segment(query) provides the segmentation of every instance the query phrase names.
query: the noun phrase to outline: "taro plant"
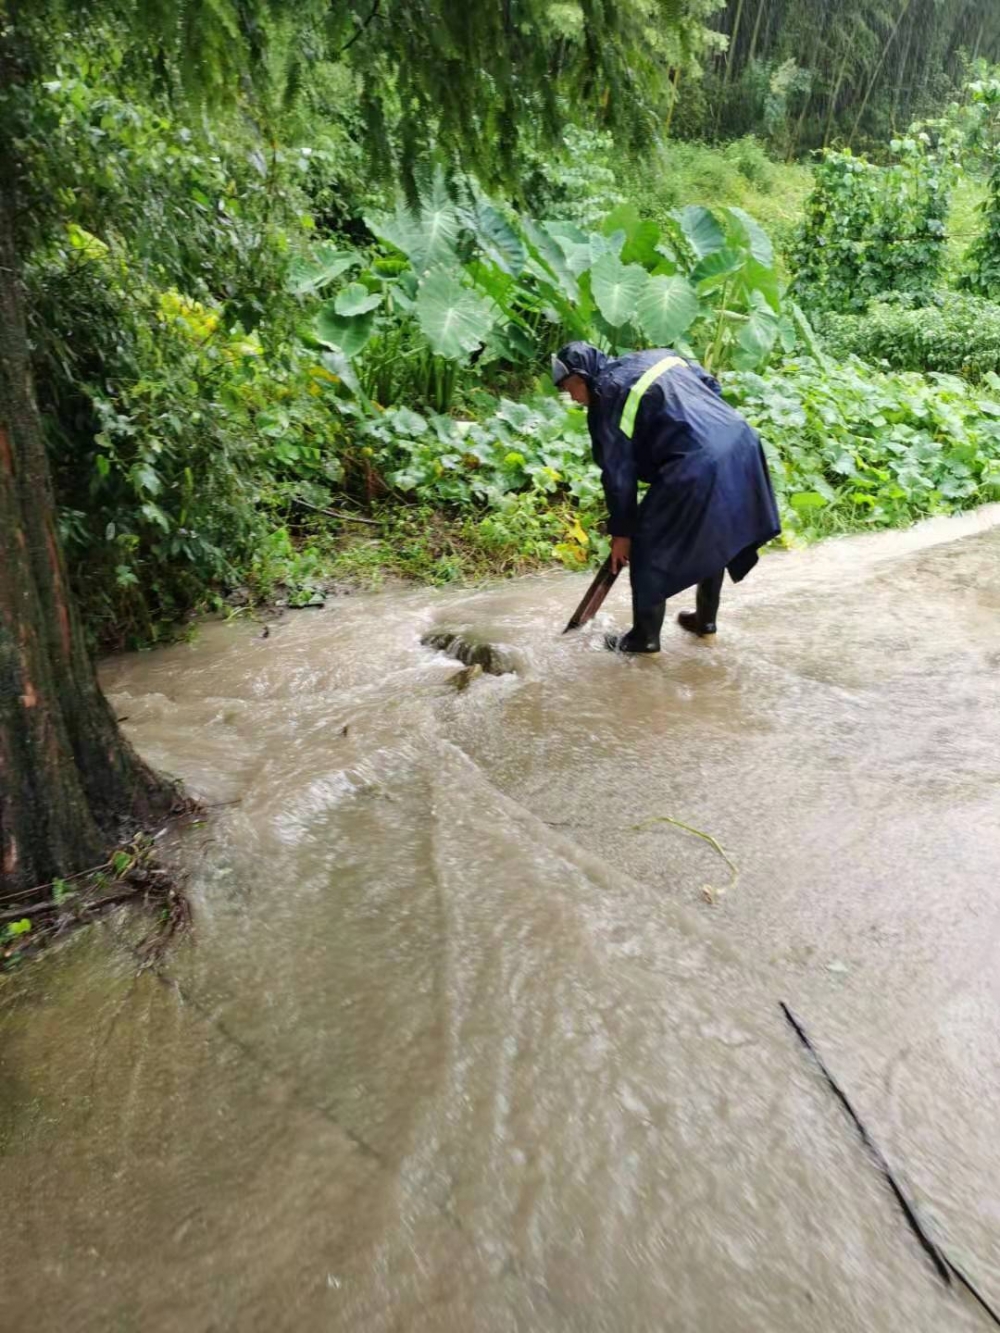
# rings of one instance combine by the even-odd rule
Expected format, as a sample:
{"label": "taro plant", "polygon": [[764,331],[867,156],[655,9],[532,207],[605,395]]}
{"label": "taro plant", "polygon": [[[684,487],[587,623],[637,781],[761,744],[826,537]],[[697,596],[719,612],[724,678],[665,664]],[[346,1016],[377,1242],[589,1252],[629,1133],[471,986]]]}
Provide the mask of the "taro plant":
{"label": "taro plant", "polygon": [[457,372],[466,364],[534,367],[544,353],[568,338],[585,338],[615,353],[644,346],[674,346],[714,368],[761,369],[779,351],[790,352],[809,331],[801,312],[783,302],[772,245],[758,222],[738,208],[687,207],[670,214],[661,227],[625,204],[614,210],[599,229],[588,231],[570,222],[540,222],[518,214],[485,196],[473,182],[452,193],[440,172],[414,208],[401,201],[393,213],[370,214],[365,222],[381,246],[374,259],[330,246],[320,247],[293,271],[296,292],[323,298],[314,316],[314,337],[353,364],[365,393],[383,404],[403,401],[442,412],[453,407]]}

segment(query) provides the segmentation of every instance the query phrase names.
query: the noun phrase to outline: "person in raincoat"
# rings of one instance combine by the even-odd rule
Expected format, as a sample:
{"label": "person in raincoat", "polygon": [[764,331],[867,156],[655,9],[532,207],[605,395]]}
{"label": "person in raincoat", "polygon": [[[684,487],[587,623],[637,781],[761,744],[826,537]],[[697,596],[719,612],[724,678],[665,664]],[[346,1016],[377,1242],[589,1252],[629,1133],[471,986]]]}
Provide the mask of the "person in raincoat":
{"label": "person in raincoat", "polygon": [[[599,465],[608,508],[613,572],[630,565],[634,625],[626,634],[606,636],[607,647],[627,653],[658,653],[667,599],[690,587],[697,587],[696,608],[677,617],[681,628],[703,638],[714,634],[725,572],[738,583],[758,562],[758,550],[781,533],[778,512],[763,449],[751,425],[722,399],[720,385],[702,366],[665,349],[647,350],[612,359],[587,343],[573,342],[552,358],[554,383],[587,409],[594,460]],[[649,487],[640,504],[636,490],[641,481]]]}

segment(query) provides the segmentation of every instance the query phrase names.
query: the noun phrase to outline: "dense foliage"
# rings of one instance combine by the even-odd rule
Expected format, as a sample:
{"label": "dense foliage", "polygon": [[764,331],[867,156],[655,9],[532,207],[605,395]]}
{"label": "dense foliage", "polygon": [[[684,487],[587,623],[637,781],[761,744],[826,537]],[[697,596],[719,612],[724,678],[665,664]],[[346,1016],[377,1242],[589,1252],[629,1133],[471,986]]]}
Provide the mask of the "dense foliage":
{"label": "dense foliage", "polygon": [[393,213],[370,213],[365,221],[386,248],[371,256],[323,244],[294,269],[293,281],[299,294],[330,290],[314,321],[318,339],[356,364],[367,394],[384,403],[408,399],[446,410],[453,404],[456,370],[474,359],[481,373],[536,366],[542,353],[572,338],[587,339],[617,352],[639,345],[673,345],[698,357],[714,371],[729,363],[747,368],[764,364],[779,345],[791,351],[798,338],[794,305],[785,310],[771,241],[753,218],[737,207],[689,207],[666,214],[661,227],[626,204],[613,209],[597,230],[587,231],[572,223],[534,220],[484,196],[473,181],[455,197],[440,172],[414,209],[400,201]]}
{"label": "dense foliage", "polygon": [[968,148],[981,156],[988,178],[988,192],[981,209],[983,224],[981,232],[969,249],[961,284],[967,290],[989,298],[1000,299],[1000,78],[981,70],[987,76],[977,80],[970,86],[969,104],[965,110],[965,134]]}
{"label": "dense foliage", "polygon": [[1000,59],[1000,10],[992,0],[829,0],[806,4],[798,0],[729,0],[715,22],[728,39],[726,46],[711,57],[703,80],[680,76],[673,126],[689,136],[729,139],[752,133],[762,136],[782,155],[794,155],[825,146],[878,147],[919,117],[934,114],[956,94],[964,80],[967,61]]}
{"label": "dense foliage", "polygon": [[[458,22],[458,5],[427,3],[267,9],[257,53],[264,94],[227,111],[188,102],[184,89],[214,76],[192,66],[184,35],[158,44],[159,78],[113,26],[65,39],[53,25],[34,41],[0,113],[15,118],[33,363],[74,585],[94,637],[108,646],[147,644],[236,586],[303,605],[333,576],[393,571],[440,581],[522,569],[553,558],[575,568],[604,554],[603,503],[583,416],[546,383],[547,352],[574,336],[613,351],[668,344],[707,363],[765,438],[789,534],[797,538],[902,522],[997,495],[1000,307],[994,306],[998,206],[992,82],[982,77],[946,124],[897,138],[879,166],[849,152],[828,153],[813,171],[776,162],[758,138],[742,137],[723,146],[635,140],[715,49],[706,31],[715,0],[624,5],[534,3],[508,7],[517,32],[498,31],[494,9]],[[976,296],[949,292],[948,197],[962,159],[995,182],[962,272]],[[761,132],[774,147],[809,87],[788,63],[768,73]],[[237,69],[222,37],[204,56],[218,78]],[[723,123],[742,75],[734,64],[724,72]],[[764,44],[767,18],[748,1],[740,31],[752,16]],[[469,77],[444,90],[455,61],[468,58]],[[605,45],[586,56],[601,11]],[[433,51],[418,58],[414,42],[430,31]],[[478,109],[463,116],[460,89]]]}
{"label": "dense foliage", "polygon": [[946,225],[952,172],[950,139],[934,143],[927,132],[919,129],[890,145],[896,161],[883,168],[847,152],[826,152],[816,168],[814,188],[806,204],[806,216],[791,255],[797,291],[811,308],[851,311],[864,310],[872,299],[890,291],[928,295],[938,283],[945,259]]}
{"label": "dense foliage", "polygon": [[1000,497],[1000,378],[991,373],[980,390],[955,376],[878,373],[854,358],[839,364],[794,359],[766,377],[750,374],[731,378],[726,391],[762,434],[787,522],[793,531],[823,533],[905,524],[923,515],[949,512]]}
{"label": "dense foliage", "polygon": [[839,357],[854,355],[868,362],[884,363],[892,369],[957,374],[978,382],[989,372],[1000,372],[1000,306],[987,300],[946,290],[930,306],[897,300],[875,302],[861,315],[830,314],[822,318],[820,326],[828,351]]}

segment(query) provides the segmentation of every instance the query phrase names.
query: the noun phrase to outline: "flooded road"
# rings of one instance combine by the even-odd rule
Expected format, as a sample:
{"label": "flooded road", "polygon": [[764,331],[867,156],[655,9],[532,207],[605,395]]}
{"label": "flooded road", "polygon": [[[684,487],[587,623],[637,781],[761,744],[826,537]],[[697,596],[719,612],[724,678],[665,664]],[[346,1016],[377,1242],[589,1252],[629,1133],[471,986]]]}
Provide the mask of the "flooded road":
{"label": "flooded road", "polygon": [[[107,664],[105,683],[143,755],[222,807],[176,849],[190,869],[197,938],[170,955],[163,976],[136,975],[120,921],[89,931],[0,989],[0,1176],[4,1200],[2,1328],[40,1333],[296,1332],[629,1333],[940,1333],[989,1327],[970,1298],[941,1286],[846,1118],[780,1016],[779,999],[798,1012],[942,1243],[1000,1305],[1000,521],[982,515],[766,559],[744,586],[726,589],[718,641],[705,645],[668,631],[661,657],[627,662],[601,650],[603,630],[626,617],[627,589],[617,589],[596,623],[572,637],[558,634],[586,580],[553,574],[478,592],[407,592],[346,599],[278,621],[266,640],[248,623],[205,626],[194,643]],[[506,647],[518,671],[453,683],[459,664],[420,643],[429,631],[468,629]]]}

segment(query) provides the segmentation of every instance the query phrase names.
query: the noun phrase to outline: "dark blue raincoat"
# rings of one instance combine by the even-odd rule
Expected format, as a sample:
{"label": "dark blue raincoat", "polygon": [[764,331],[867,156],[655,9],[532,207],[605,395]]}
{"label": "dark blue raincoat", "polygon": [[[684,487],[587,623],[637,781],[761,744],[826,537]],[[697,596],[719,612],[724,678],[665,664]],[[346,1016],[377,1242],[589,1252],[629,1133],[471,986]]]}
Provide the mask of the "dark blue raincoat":
{"label": "dark blue raincoat", "polygon": [[[727,569],[734,582],[742,580],[758,561],[758,549],[780,534],[780,520],[765,457],[757,434],[745,419],[722,399],[719,383],[700,366],[662,349],[638,352],[612,361],[595,352],[588,417],[594,457],[601,471],[613,535],[632,537],[631,578],[636,606],[651,606]],[[669,358],[667,367],[654,377],[640,397],[629,394],[642,378]],[[650,483],[641,504],[637,499],[637,482]]]}

